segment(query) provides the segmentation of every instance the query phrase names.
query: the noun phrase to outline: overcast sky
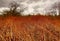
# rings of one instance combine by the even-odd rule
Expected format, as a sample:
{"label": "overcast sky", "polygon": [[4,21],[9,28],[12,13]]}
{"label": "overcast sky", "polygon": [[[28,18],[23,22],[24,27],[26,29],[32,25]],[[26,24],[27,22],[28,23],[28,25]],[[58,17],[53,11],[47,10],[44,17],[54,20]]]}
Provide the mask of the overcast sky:
{"label": "overcast sky", "polygon": [[22,4],[22,8],[21,6],[22,9],[25,8],[24,11],[25,12],[21,12],[25,14],[30,14],[35,13],[35,14],[39,13],[42,14],[46,14],[46,13],[51,11],[51,6],[52,8],[53,4],[60,2],[60,0],[0,0],[0,8],[3,7],[9,7],[9,3],[10,3],[14,1],[15,1],[20,4]]}

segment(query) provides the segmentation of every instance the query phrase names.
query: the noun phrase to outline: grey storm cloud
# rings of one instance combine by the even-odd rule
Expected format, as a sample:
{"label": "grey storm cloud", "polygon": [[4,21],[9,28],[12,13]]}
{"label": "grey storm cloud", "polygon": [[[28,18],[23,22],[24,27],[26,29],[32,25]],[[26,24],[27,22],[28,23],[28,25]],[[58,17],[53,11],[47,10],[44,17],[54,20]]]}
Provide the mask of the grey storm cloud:
{"label": "grey storm cloud", "polygon": [[20,7],[21,9],[25,8],[23,12],[22,13],[26,14],[26,15],[34,13],[37,14],[37,13],[44,14],[44,15],[49,12],[52,11],[53,11],[52,6],[55,6],[53,4],[60,2],[59,0],[0,0],[0,7],[9,7],[9,4],[14,1],[20,4],[22,6]]}

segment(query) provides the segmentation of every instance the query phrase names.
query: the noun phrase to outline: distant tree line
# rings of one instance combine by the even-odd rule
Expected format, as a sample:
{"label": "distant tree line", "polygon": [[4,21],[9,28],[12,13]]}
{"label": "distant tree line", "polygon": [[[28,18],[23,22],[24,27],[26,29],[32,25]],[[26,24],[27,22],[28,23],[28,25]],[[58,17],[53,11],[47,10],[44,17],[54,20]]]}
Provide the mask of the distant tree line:
{"label": "distant tree line", "polygon": [[[19,10],[21,11],[18,12],[17,10],[19,6],[20,9],[20,3],[19,5],[18,3],[14,1],[9,4],[10,8],[10,10],[9,11],[5,11],[3,12],[4,16],[7,15],[18,16],[16,15],[20,16],[21,14],[21,12],[23,12],[25,8]],[[52,12],[48,12],[48,14],[46,15],[51,16],[55,15],[53,16],[60,15],[60,2],[53,4],[52,9],[56,10]],[[41,14],[36,14],[39,15]],[[29,14],[28,16],[30,16]]]}

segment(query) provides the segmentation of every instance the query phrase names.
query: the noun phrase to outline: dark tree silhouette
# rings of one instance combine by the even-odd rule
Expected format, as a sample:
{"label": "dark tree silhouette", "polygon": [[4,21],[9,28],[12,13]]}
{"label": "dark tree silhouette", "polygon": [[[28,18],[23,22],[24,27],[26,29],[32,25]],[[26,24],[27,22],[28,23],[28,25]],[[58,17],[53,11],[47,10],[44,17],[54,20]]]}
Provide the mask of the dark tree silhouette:
{"label": "dark tree silhouette", "polygon": [[19,15],[20,13],[16,11],[19,6],[19,4],[18,3],[14,1],[15,2],[11,2],[10,5],[10,10],[12,15]]}
{"label": "dark tree silhouette", "polygon": [[10,3],[10,10],[14,11],[12,12],[16,11],[16,10],[19,6],[19,4],[14,1],[15,2]]}
{"label": "dark tree silhouette", "polygon": [[7,11],[6,10],[3,12],[4,16],[8,16],[12,15],[13,16],[18,16],[16,15],[20,16],[21,15],[20,12],[17,11],[17,8],[20,7],[20,3],[19,5],[18,3],[14,1],[9,4],[9,9],[11,10]]}

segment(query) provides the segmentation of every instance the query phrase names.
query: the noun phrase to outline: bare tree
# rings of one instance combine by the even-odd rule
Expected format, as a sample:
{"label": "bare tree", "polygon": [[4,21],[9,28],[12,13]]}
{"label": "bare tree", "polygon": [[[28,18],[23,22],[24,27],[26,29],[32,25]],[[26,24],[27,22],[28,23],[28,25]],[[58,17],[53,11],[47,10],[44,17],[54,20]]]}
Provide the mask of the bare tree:
{"label": "bare tree", "polygon": [[60,15],[60,2],[55,2],[57,3],[53,4],[52,9],[56,9],[56,13]]}
{"label": "bare tree", "polygon": [[20,13],[16,11],[19,6],[20,5],[16,2],[14,1],[10,3],[10,10],[12,15],[16,15]]}
{"label": "bare tree", "polygon": [[16,11],[16,10],[19,6],[19,4],[18,3],[14,1],[15,2],[11,2],[10,5],[10,10],[15,11]]}
{"label": "bare tree", "polygon": [[13,16],[20,15],[20,12],[17,11],[18,6],[20,9],[20,4],[18,4],[18,3],[14,1],[9,4],[9,9],[11,10],[7,11],[6,10],[3,12],[3,16],[8,16],[12,15]]}

